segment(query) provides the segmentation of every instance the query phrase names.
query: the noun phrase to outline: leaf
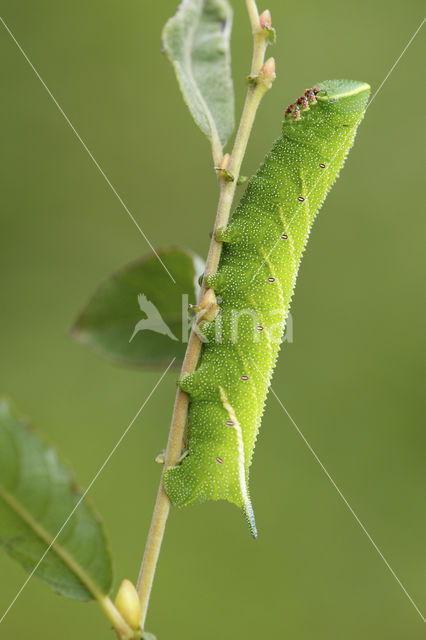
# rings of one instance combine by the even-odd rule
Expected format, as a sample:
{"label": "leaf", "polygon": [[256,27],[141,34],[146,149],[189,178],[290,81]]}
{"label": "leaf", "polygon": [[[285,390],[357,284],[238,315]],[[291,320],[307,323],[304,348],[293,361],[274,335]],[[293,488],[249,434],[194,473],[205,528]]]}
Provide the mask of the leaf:
{"label": "leaf", "polygon": [[[112,574],[111,561],[103,529],[98,519],[84,501],[79,504],[81,496],[74,483],[70,471],[59,461],[55,450],[47,446],[19,419],[13,415],[8,403],[0,399],[0,545],[29,572],[33,572],[58,593],[79,600],[88,600],[107,594],[111,588]],[[50,544],[52,546],[42,562],[37,566]],[[63,526],[60,536],[55,538]]]}
{"label": "leaf", "polygon": [[218,138],[224,146],[234,129],[234,95],[230,67],[230,38],[232,22],[232,10],[228,0],[184,0],[173,17],[166,24],[163,31],[163,42],[164,50],[173,65],[184,100],[199,128],[210,139]]}
{"label": "leaf", "polygon": [[151,255],[121,268],[102,283],[78,318],[72,329],[72,335],[78,341],[91,347],[114,362],[122,365],[149,369],[166,366],[173,357],[177,357],[173,367],[179,368],[185,352],[188,333],[187,310],[188,304],[195,304],[198,291],[197,281],[204,268],[203,260],[192,253],[178,248],[171,248],[157,252],[176,280],[174,284],[155,256]]}

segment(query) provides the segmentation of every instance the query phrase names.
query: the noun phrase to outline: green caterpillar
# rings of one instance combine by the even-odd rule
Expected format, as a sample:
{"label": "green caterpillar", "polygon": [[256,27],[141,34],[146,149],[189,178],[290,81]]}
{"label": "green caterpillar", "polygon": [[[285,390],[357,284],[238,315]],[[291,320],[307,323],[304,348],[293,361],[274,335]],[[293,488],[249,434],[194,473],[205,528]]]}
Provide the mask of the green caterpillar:
{"label": "green caterpillar", "polygon": [[187,455],[180,464],[167,470],[165,476],[165,488],[173,504],[182,506],[207,500],[225,499],[244,509],[253,535],[258,536],[248,490],[248,473],[270,382],[278,354],[300,263],[315,216],[336,179],[355,138],[357,128],[363,118],[370,90],[368,84],[352,81],[334,80],[325,82],[307,92],[286,110],[281,136],[276,142],[257,173],[250,181],[229,225],[217,231],[217,239],[224,243],[218,273],[206,277],[206,285],[217,294],[221,312],[211,321],[199,324],[206,340],[195,372],[182,378],[178,384],[190,395],[187,435]]}

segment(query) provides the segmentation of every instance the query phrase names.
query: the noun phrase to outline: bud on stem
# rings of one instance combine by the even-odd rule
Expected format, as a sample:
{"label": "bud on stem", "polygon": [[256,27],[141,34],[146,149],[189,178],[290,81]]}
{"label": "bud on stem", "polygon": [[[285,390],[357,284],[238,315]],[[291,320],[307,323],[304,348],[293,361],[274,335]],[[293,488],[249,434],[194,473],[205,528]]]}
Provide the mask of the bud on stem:
{"label": "bud on stem", "polygon": [[123,579],[117,594],[115,601],[115,606],[124,619],[133,630],[138,630],[140,621],[141,608],[138,594],[134,585],[128,579]]}
{"label": "bud on stem", "polygon": [[200,311],[197,317],[197,323],[203,321],[212,322],[218,314],[219,307],[216,296],[212,288],[208,288],[200,302]]}
{"label": "bud on stem", "polygon": [[269,10],[264,10],[259,17],[260,25],[262,29],[269,28],[271,27],[271,14]]}
{"label": "bud on stem", "polygon": [[229,153],[226,153],[223,157],[221,161],[218,166],[219,169],[223,169],[224,170],[228,169],[230,162],[230,160],[231,158]]}
{"label": "bud on stem", "polygon": [[273,57],[271,57],[266,61],[262,67],[261,72],[264,79],[268,79],[269,78],[274,79],[275,77],[275,61]]}
{"label": "bud on stem", "polygon": [[221,176],[226,182],[233,182],[234,178],[228,170],[229,164],[230,166],[231,157],[229,153],[226,153],[223,157],[218,166],[215,167],[217,174]]}

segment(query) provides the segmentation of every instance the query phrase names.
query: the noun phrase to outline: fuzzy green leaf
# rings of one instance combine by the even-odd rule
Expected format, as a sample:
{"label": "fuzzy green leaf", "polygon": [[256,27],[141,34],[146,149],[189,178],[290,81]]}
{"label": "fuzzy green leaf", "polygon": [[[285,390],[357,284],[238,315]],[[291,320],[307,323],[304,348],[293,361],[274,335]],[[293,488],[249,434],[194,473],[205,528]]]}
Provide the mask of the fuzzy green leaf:
{"label": "fuzzy green leaf", "polygon": [[[81,496],[75,485],[70,471],[59,461],[55,450],[47,446],[19,419],[12,413],[6,400],[0,400],[0,545],[29,572],[33,571],[57,593],[80,600],[89,600],[109,592],[112,579],[111,561],[103,529],[98,519],[83,500],[79,503]],[[37,565],[51,544],[50,549],[40,564]]]}
{"label": "fuzzy green leaf", "polygon": [[124,366],[152,369],[165,366],[176,356],[174,367],[179,368],[185,352],[188,333],[187,306],[195,303],[198,291],[197,281],[204,268],[204,262],[193,253],[181,249],[173,248],[157,252],[176,281],[172,282],[155,255],[151,255],[134,262],[117,271],[101,284],[77,320],[72,330],[73,338],[91,347],[114,362]]}
{"label": "fuzzy green leaf", "polygon": [[209,139],[218,138],[224,146],[234,129],[234,95],[230,67],[230,37],[232,21],[232,10],[227,0],[183,0],[176,13],[167,23],[163,31],[163,41],[164,49],[174,68],[183,97],[197,125]]}

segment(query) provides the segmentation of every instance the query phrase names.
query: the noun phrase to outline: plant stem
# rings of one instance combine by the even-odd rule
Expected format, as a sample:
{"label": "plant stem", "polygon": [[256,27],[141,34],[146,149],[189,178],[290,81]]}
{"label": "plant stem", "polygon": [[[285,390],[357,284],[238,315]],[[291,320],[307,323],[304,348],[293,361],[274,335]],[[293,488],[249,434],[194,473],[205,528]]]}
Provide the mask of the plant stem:
{"label": "plant stem", "polygon": [[255,0],[246,0],[246,5],[247,11],[252,28],[253,33],[258,30],[259,26],[259,15],[257,7]]}
{"label": "plant stem", "polygon": [[[253,55],[251,69],[252,82],[249,86],[245,103],[228,168],[234,179],[229,181],[219,174],[220,188],[220,195],[215,223],[205,269],[204,275],[215,273],[218,267],[223,244],[216,240],[215,233],[218,228],[226,226],[228,222],[242,163],[258,106],[264,94],[270,87],[275,76],[263,79],[261,74],[267,43],[267,35],[260,27],[258,10],[254,0],[245,0],[252,28],[253,38]],[[164,474],[169,467],[176,464],[181,454],[186,427],[189,396],[178,387],[173,413],[166,452],[164,466],[150,528],[137,584],[141,605],[141,628],[144,628],[151,590],[171,502],[164,489],[163,480]],[[201,350],[202,343],[194,326],[191,332],[180,375],[191,373],[195,370]],[[201,305],[206,292],[206,288],[203,282],[199,299]]]}
{"label": "plant stem", "polygon": [[140,636],[138,633],[133,631],[129,625],[125,621],[113,603],[107,595],[100,595],[97,599],[107,618],[108,618],[117,634],[119,640],[131,640]]}

